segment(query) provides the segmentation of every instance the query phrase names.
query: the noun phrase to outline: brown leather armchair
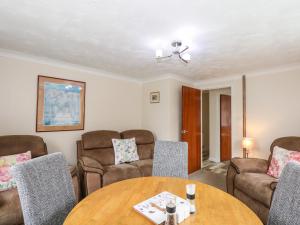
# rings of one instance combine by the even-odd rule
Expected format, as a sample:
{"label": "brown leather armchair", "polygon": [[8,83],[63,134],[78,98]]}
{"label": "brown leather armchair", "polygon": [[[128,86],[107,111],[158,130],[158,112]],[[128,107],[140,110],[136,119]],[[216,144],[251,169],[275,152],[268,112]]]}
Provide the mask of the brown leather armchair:
{"label": "brown leather armchair", "polygon": [[277,179],[266,174],[268,169],[274,147],[277,146],[290,150],[296,151],[300,151],[300,137],[284,137],[275,140],[272,144],[270,148],[271,153],[268,160],[252,158],[247,159],[241,158],[232,158],[227,174],[227,192],[234,196],[243,202],[257,214],[264,224],[267,224],[268,216],[272,200],[274,189],[275,191],[278,180]]}
{"label": "brown leather armchair", "polygon": [[[85,196],[100,188],[109,184],[126,179],[144,176],[151,176],[152,174],[154,143],[154,138],[152,132],[145,130],[129,130],[120,133],[116,131],[107,131],[103,130],[101,131],[96,131],[88,132],[82,135],[82,140],[77,141],[77,147],[78,167],[82,185],[82,189]],[[139,156],[139,161],[117,165],[114,162],[114,151],[112,141],[113,138],[120,139],[125,139],[132,138],[135,137]]]}
{"label": "brown leather armchair", "polygon": [[[47,149],[46,145],[41,137],[30,135],[11,135],[7,136],[0,136],[0,156],[16,154],[28,151],[31,151],[32,157],[33,158],[39,157],[47,154]],[[0,192],[0,225],[18,225],[23,224],[23,220],[22,211],[20,204],[18,193],[16,188],[14,188],[6,191]],[[78,200],[80,196],[79,182],[78,179],[77,170],[75,166],[70,166],[70,170],[75,191]]]}

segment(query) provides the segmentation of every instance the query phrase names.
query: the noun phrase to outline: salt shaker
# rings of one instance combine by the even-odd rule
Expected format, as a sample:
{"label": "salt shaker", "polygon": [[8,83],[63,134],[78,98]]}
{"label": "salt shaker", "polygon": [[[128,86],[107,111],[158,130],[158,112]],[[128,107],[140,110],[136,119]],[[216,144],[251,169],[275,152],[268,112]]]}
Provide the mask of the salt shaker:
{"label": "salt shaker", "polygon": [[166,206],[166,216],[167,216],[166,220],[165,225],[176,225],[178,224],[177,221],[176,206],[177,205],[172,202],[168,202]]}
{"label": "salt shaker", "polygon": [[186,186],[186,193],[187,199],[189,203],[190,209],[190,214],[194,214],[196,211],[195,199],[195,195],[196,185],[194,184],[189,184],[187,185]]}

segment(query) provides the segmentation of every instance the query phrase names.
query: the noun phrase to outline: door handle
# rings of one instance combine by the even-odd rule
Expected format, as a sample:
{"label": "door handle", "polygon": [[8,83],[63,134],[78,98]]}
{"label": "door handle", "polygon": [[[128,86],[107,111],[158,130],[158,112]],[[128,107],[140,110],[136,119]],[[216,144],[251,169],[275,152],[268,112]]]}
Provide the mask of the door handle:
{"label": "door handle", "polygon": [[183,130],[182,129],[181,134],[185,134],[189,132],[187,130]]}

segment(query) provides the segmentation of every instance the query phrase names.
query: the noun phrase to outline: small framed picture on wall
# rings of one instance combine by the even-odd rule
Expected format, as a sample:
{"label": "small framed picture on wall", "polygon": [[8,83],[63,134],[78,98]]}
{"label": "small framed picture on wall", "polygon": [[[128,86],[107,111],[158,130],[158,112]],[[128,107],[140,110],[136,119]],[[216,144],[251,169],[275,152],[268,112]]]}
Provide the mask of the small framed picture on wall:
{"label": "small framed picture on wall", "polygon": [[156,91],[158,92],[150,92],[150,103],[160,103],[160,92]]}

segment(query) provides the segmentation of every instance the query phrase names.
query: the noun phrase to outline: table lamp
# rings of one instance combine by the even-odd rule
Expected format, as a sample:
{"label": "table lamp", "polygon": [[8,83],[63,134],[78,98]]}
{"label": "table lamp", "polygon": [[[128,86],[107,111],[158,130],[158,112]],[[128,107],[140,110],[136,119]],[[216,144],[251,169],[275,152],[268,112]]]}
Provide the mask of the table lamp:
{"label": "table lamp", "polygon": [[250,148],[251,149],[253,145],[253,139],[248,137],[244,137],[242,143],[243,148],[246,153],[246,158],[248,158],[249,152]]}

